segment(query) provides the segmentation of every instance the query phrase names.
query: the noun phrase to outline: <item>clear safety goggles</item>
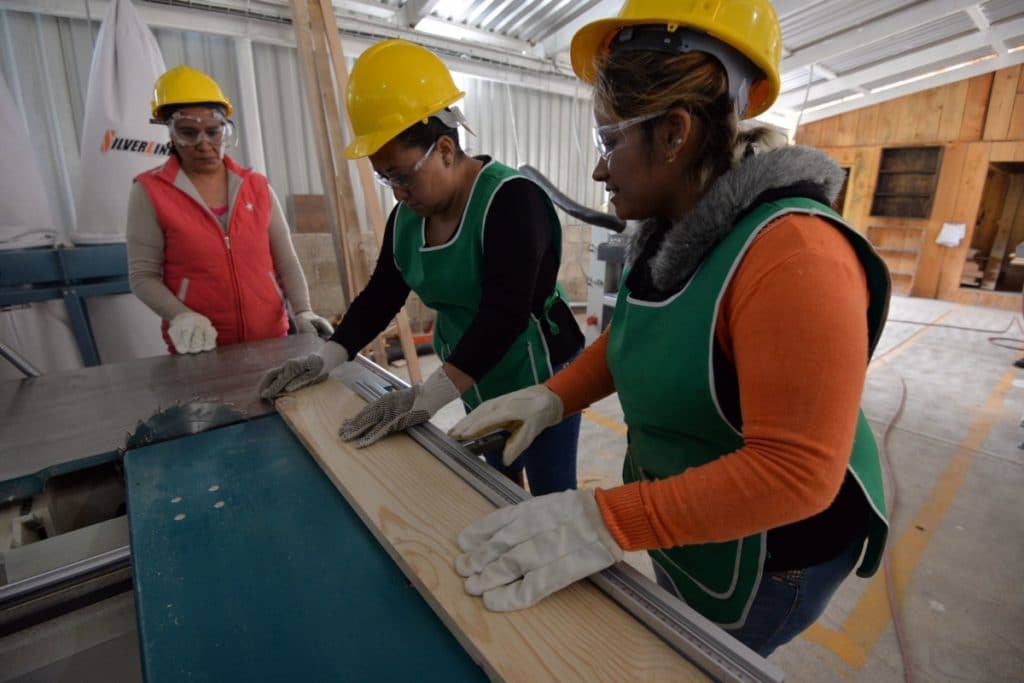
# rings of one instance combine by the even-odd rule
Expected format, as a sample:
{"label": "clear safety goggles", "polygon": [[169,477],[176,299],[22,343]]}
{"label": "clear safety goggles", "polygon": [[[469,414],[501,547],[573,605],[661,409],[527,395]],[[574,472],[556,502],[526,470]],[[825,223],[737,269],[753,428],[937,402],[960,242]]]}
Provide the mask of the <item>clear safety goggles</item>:
{"label": "clear safety goggles", "polygon": [[374,172],[375,178],[380,185],[392,189],[398,189],[408,191],[414,183],[417,175],[435,149],[437,144],[436,140],[430,146],[422,157],[407,171],[396,172],[388,174],[384,174],[376,171]]}
{"label": "clear safety goggles", "polygon": [[204,141],[215,147],[224,146],[234,146],[236,139],[236,131],[233,123],[219,112],[214,110],[209,117],[202,118],[186,114],[180,111],[173,114],[167,122],[171,138],[176,146],[185,147],[193,147]]}
{"label": "clear safety goggles", "polygon": [[607,162],[622,138],[626,130],[639,124],[663,116],[668,110],[662,110],[657,112],[630,118],[621,121],[593,127],[593,138],[594,144],[602,160]]}

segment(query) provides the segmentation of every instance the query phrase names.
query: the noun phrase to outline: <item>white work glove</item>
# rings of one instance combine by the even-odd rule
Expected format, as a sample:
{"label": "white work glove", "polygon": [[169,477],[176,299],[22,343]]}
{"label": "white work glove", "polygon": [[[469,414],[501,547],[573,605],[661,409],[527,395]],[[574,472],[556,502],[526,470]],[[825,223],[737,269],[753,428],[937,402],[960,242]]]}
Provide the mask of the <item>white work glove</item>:
{"label": "white work glove", "polygon": [[456,559],[455,568],[465,578],[465,590],[472,595],[482,595],[486,607],[493,611],[509,611],[530,607],[549,595],[581,579],[609,567],[622,559],[624,553],[605,526],[593,490],[572,490],[545,495],[496,510],[463,530],[457,539],[463,554]]}
{"label": "white work glove", "polygon": [[296,313],[296,324],[298,333],[302,334],[305,333],[314,334],[325,338],[329,337],[333,334],[334,329],[326,319],[318,315],[310,310]]}
{"label": "white work glove", "polygon": [[266,372],[261,379],[258,389],[259,398],[270,399],[324,381],[332,370],[348,360],[348,353],[344,347],[334,342],[327,342],[314,354],[288,360],[282,365]]}
{"label": "white work glove", "polygon": [[356,447],[363,448],[392,433],[405,430],[412,426],[426,422],[442,407],[459,397],[460,393],[442,367],[434,371],[423,383],[406,388],[389,392],[364,408],[355,416],[345,421],[338,433],[346,441],[357,439]]}
{"label": "white work glove", "polygon": [[208,318],[196,312],[188,311],[177,315],[171,319],[168,332],[176,351],[181,354],[188,353],[197,353],[214,349],[216,345],[217,332]]}
{"label": "white work glove", "polygon": [[534,385],[484,402],[449,430],[448,435],[458,441],[469,441],[499,430],[511,432],[503,450],[503,462],[506,467],[510,466],[544,429],[559,423],[563,417],[563,405],[561,399],[544,385]]}

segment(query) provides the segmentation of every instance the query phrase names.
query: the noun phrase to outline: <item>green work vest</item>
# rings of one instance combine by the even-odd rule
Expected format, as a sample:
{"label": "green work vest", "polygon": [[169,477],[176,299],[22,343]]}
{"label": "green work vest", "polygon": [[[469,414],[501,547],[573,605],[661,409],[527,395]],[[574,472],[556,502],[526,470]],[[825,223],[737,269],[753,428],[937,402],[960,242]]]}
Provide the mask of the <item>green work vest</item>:
{"label": "green work vest", "polygon": [[[608,339],[607,360],[629,430],[629,445],[623,469],[624,482],[667,478],[716,459],[743,446],[743,436],[726,420],[716,398],[713,371],[714,333],[720,299],[751,243],[763,227],[785,214],[795,212],[821,216],[841,229],[856,251],[866,273],[869,290],[869,355],[873,352],[885,320],[889,297],[889,275],[882,261],[864,239],[842,221],[841,217],[823,204],[807,199],[790,198],[764,203],[747,214],[709,255],[687,285],[667,300],[655,302],[631,299],[624,274]],[[693,608],[725,629],[742,626],[761,579],[766,550],[766,531],[737,540],[650,551],[653,560],[670,575],[682,598]],[[865,419],[860,412],[849,467],[873,509],[867,547],[858,575],[869,576],[878,568],[888,529],[877,445]]]}
{"label": "green work vest", "polygon": [[[427,306],[436,311],[433,339],[434,349],[441,360],[446,361],[478,313],[482,292],[484,251],[484,231],[487,214],[494,195],[505,182],[523,176],[516,170],[491,160],[486,162],[476,178],[462,219],[453,237],[443,245],[426,246],[426,221],[403,203],[399,204],[394,224],[394,257],[405,281]],[[538,318],[531,314],[526,330],[519,335],[497,365],[461,396],[471,409],[488,399],[544,381],[552,375],[552,367],[546,341]],[[553,207],[546,202],[552,242],[560,261],[561,255],[561,226]],[[545,302],[544,316],[558,298],[564,298],[557,284]],[[548,320],[555,334],[559,329]]]}

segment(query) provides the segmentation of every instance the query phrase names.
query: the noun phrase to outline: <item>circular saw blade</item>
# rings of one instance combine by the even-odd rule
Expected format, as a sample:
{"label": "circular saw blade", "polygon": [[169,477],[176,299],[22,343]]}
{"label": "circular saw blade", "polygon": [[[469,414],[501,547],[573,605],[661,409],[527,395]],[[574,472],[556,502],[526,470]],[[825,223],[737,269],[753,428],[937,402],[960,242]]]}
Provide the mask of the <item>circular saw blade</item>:
{"label": "circular saw blade", "polygon": [[134,431],[128,434],[121,452],[185,436],[192,435],[212,429],[236,423],[244,420],[245,416],[231,405],[214,401],[194,400],[189,402],[175,405],[163,410],[158,409],[152,416],[143,421],[139,421]]}

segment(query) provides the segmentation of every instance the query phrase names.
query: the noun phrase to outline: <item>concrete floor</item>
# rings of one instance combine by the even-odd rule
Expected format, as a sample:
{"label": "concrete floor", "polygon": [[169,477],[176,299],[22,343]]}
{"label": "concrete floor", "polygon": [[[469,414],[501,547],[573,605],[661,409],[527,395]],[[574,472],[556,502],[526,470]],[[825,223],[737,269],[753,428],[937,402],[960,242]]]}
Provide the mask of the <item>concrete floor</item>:
{"label": "concrete floor", "polygon": [[[887,489],[892,525],[885,567],[869,580],[851,577],[841,587],[821,619],[798,639],[777,651],[770,659],[794,682],[847,681],[991,682],[1024,680],[1024,593],[1020,588],[1024,567],[1024,506],[1020,502],[1024,481],[1021,418],[1024,413],[1024,371],[1011,365],[1024,351],[1024,337],[1019,314],[940,301],[898,297],[892,300],[889,322],[869,370],[862,407],[881,445],[888,468]],[[580,440],[579,480],[582,487],[608,487],[621,483],[620,466],[625,447],[625,429],[618,400],[612,395],[585,411]],[[458,404],[450,404],[433,419],[442,429],[451,426],[462,414]],[[647,574],[651,569],[646,554],[633,554],[628,560]],[[425,375],[437,365],[436,357],[421,357]],[[990,342],[989,337],[1012,338],[1008,349]],[[889,605],[886,575],[891,577],[895,605]]]}

